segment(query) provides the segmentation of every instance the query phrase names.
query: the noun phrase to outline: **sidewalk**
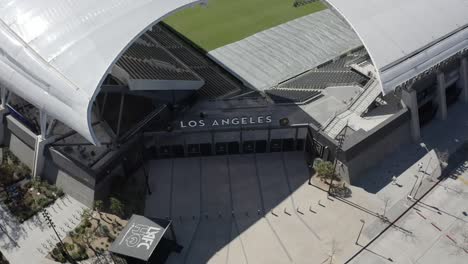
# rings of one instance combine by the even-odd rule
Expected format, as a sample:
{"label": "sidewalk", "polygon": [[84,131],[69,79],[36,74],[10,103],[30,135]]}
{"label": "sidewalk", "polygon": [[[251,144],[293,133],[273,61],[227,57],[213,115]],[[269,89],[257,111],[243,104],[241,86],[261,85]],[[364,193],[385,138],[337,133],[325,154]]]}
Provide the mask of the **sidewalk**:
{"label": "sidewalk", "polygon": [[[58,241],[52,229],[48,227],[41,215],[37,215],[21,224],[10,214],[3,204],[0,207],[0,224],[1,228],[0,239],[0,249],[11,264],[33,263],[36,264],[51,264],[56,262],[50,260],[45,257]],[[79,223],[81,213],[86,207],[82,204],[66,194],[63,198],[59,199],[52,205],[46,209],[50,215],[56,226],[56,230],[63,239],[68,232],[75,228]]]}

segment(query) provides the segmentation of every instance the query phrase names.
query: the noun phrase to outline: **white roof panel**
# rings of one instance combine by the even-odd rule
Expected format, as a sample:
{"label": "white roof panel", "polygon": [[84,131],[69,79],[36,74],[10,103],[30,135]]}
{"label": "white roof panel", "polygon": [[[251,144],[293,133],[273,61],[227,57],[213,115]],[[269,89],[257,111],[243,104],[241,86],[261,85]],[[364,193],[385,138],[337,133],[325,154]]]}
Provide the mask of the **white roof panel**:
{"label": "white roof panel", "polygon": [[0,84],[69,126],[92,142],[97,142],[91,127],[91,106],[103,79],[121,53],[141,34],[154,24],[166,16],[182,8],[202,2],[202,0],[65,0],[0,0]]}
{"label": "white roof panel", "polygon": [[385,93],[391,91],[400,84],[420,74],[435,64],[439,63],[468,47],[468,0],[351,0],[325,0],[347,20],[362,40],[379,72]]}

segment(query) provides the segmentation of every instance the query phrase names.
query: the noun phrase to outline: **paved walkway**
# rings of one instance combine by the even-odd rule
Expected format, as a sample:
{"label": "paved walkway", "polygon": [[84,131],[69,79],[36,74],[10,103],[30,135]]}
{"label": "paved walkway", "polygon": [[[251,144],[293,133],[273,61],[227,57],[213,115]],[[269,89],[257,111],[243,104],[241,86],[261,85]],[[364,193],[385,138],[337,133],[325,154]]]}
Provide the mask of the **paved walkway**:
{"label": "paved walkway", "polygon": [[[402,218],[396,224],[400,227],[411,232],[402,232],[402,230],[392,228],[386,232],[365,251],[352,262],[361,264],[388,263],[387,258],[391,258],[396,263],[429,264],[459,264],[468,262],[468,217],[462,214],[468,211],[467,201],[468,197],[468,161],[464,161],[449,178],[444,181]],[[404,208],[407,209],[410,203],[406,203]]]}
{"label": "paved walkway", "polygon": [[[37,215],[22,224],[20,224],[1,204],[0,209],[0,249],[11,264],[24,264],[22,263],[46,264],[57,263],[50,260],[45,257],[58,241],[52,229],[48,227],[41,215]],[[64,239],[65,235],[79,224],[80,215],[85,206],[71,197],[66,195],[47,208],[47,210],[57,227],[56,228],[60,236]]]}
{"label": "paved walkway", "polygon": [[[368,173],[357,186],[351,186],[352,196],[346,199],[328,199],[325,192],[307,184],[309,173],[302,153],[275,153],[252,155],[194,158],[150,162],[150,183],[153,190],[161,190],[147,197],[146,215],[172,218],[179,242],[185,247],[180,254],[171,254],[168,263],[322,263],[332,260],[336,263],[343,263],[389,224],[382,217],[393,220],[411,205],[407,195],[418,198],[430,188],[442,171],[435,150],[451,154],[468,140],[468,105],[457,104],[449,109],[448,121],[435,120],[421,130],[426,148],[417,143],[405,145]],[[461,210],[468,211],[466,207],[468,176],[454,177],[428,197],[428,202],[439,208],[444,208],[444,213],[429,206],[417,206],[418,210],[409,215],[407,220],[399,222],[382,242],[377,243],[354,263],[388,263],[387,257],[398,259],[400,263],[446,263],[433,255],[450,249],[462,257],[462,262],[459,258],[440,254],[448,259],[448,263],[465,263],[466,257],[446,239],[448,233],[455,241],[461,241],[462,237],[457,230],[464,230],[466,220],[459,221]],[[364,222],[364,229],[357,244],[358,233]],[[459,174],[468,174],[459,169]],[[437,231],[433,223],[442,230]],[[418,213],[428,218],[424,220]]]}
{"label": "paved walkway", "polygon": [[[419,204],[402,219],[396,223],[399,228],[393,228],[388,231],[366,251],[361,254],[353,263],[388,263],[388,256],[399,263],[465,263],[468,259],[468,255],[460,254],[460,250],[446,235],[458,238],[458,243],[463,240],[464,228],[468,236],[467,218],[460,213],[467,210],[466,201],[468,197],[467,170],[468,163],[457,164],[450,158],[448,162],[449,166],[458,166],[452,177],[446,180],[427,197],[423,201],[427,206]],[[448,121],[435,120],[422,129],[422,141],[427,148],[415,143],[404,146],[368,173],[359,184],[362,188],[354,188],[370,198],[375,197],[382,202],[374,205],[371,209],[382,213],[386,206],[386,215],[391,221],[400,215],[415,201],[406,199],[408,195],[418,199],[436,183],[436,178],[441,175],[441,167],[434,150],[453,156],[456,151],[461,148],[463,143],[468,141],[468,120],[466,116],[468,105],[458,103],[449,109]],[[376,220],[366,224],[363,232],[361,244],[363,245],[372,239],[388,225],[380,220]],[[371,207],[373,205],[362,201],[356,202]],[[391,179],[395,175],[397,184],[392,184]]]}
{"label": "paved walkway", "polygon": [[196,158],[150,161],[150,182],[152,189],[165,188],[171,190],[148,196],[146,212],[147,216],[163,216],[169,214],[172,219],[179,243],[185,247],[180,254],[172,254],[167,263],[319,263],[328,259],[331,251],[335,248],[334,259],[341,259],[355,251],[354,241],[360,226],[359,218],[370,221],[376,217],[337,200],[329,200],[323,191],[307,184],[309,172],[302,152],[240,155]]}

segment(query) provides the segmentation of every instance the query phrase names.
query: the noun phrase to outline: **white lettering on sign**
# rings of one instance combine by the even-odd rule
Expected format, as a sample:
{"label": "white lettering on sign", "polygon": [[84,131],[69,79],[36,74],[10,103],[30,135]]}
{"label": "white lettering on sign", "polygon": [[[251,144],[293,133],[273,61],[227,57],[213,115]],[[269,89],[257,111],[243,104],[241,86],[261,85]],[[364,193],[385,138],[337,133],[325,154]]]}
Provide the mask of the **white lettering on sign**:
{"label": "white lettering on sign", "polygon": [[161,228],[144,225],[138,224],[133,224],[122,239],[119,244],[126,243],[127,247],[134,248],[144,248],[149,251],[154,242],[157,234],[162,230]]}
{"label": "white lettering on sign", "polygon": [[208,125],[212,127],[236,126],[241,125],[251,125],[264,124],[268,124],[272,123],[272,116],[259,116],[257,117],[237,117],[231,118],[217,119],[210,121],[200,120],[180,121],[180,128],[197,128],[204,127]]}

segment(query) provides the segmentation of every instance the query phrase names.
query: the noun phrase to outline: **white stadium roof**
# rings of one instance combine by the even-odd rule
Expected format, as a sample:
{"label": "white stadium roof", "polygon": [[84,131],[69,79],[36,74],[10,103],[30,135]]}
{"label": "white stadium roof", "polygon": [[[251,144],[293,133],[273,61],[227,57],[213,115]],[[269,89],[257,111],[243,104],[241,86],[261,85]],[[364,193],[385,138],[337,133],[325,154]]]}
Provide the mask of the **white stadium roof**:
{"label": "white stadium roof", "polygon": [[468,0],[337,0],[325,0],[347,20],[361,39],[380,74],[383,89],[385,93],[393,91],[397,86],[427,70],[434,65],[447,59],[468,47]]}
{"label": "white stadium roof", "polygon": [[[91,126],[91,108],[103,79],[122,52],[141,34],[151,26],[166,16],[182,8],[203,2],[202,0],[23,0],[0,0],[0,85],[7,88],[55,118],[66,124],[92,142],[97,142]],[[468,0],[325,0],[346,19],[365,45],[379,72],[384,92],[390,92],[398,86],[468,47]],[[314,39],[310,41],[312,48]]]}
{"label": "white stadium roof", "polygon": [[98,143],[91,126],[91,108],[103,80],[121,53],[142,33],[166,16],[182,8],[203,2],[198,0],[41,0],[0,0],[0,85],[22,97],[52,117],[61,121],[92,142]]}

